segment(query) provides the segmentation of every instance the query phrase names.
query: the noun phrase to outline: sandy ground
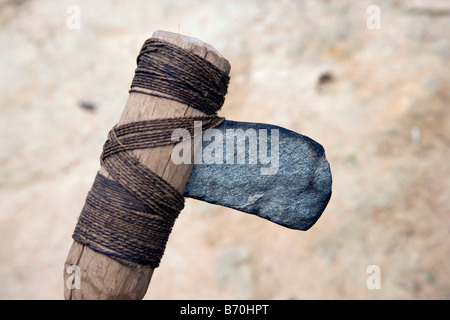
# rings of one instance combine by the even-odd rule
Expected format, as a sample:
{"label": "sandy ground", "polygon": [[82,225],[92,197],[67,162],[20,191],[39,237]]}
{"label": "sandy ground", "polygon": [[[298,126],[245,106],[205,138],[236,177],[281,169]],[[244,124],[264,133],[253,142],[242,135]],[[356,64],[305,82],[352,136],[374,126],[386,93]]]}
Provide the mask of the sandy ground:
{"label": "sandy ground", "polygon": [[[272,123],[309,136],[324,146],[333,174],[333,197],[322,218],[307,232],[289,230],[261,219],[229,209],[189,200],[176,223],[160,267],[155,271],[146,299],[450,299],[449,248],[450,173],[450,76],[448,72],[450,53],[450,1],[102,1],[0,0],[0,299],[61,299],[63,291],[63,265],[72,242],[71,235],[85,198],[99,167],[99,156],[108,131],[118,120],[125,104],[138,53],[144,41],[156,30],[178,32],[201,39],[217,48],[231,63],[231,84],[221,115],[231,120]],[[371,289],[366,283],[373,274],[367,271],[372,264],[380,268],[379,287]],[[380,10],[380,29],[368,28],[375,23],[368,6],[376,4]],[[73,20],[72,4],[79,8],[79,27]]]}

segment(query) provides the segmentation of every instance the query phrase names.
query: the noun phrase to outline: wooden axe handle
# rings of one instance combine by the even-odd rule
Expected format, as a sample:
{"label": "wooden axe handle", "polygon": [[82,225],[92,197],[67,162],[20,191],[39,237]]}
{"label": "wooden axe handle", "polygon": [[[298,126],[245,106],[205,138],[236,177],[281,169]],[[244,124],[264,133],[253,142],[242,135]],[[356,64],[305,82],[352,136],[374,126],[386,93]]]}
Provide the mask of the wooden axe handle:
{"label": "wooden axe handle", "polygon": [[[142,299],[147,291],[154,269],[147,267],[132,267],[124,265],[105,255],[97,252],[84,245],[74,241],[68,254],[64,268],[64,298],[72,300],[87,299]],[[137,121],[188,116],[201,116],[205,114],[195,109],[174,101],[138,93],[131,93],[128,99],[118,124],[120,125]],[[176,188],[182,194],[185,188],[192,168],[192,164],[183,164],[177,165],[172,162],[170,158],[173,146],[166,146],[145,150],[137,150],[133,151],[140,161]],[[209,45],[197,39],[170,32],[156,31],[152,37],[162,39],[194,53],[204,58],[226,73],[230,73],[230,64],[219,52]],[[101,166],[99,172],[110,179],[108,172]]]}

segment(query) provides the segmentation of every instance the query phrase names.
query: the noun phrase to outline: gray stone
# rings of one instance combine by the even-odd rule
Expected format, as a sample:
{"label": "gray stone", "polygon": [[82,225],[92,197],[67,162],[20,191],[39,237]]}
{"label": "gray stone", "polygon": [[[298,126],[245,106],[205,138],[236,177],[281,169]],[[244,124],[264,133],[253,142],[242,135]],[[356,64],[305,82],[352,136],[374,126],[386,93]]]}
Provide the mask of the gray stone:
{"label": "gray stone", "polygon": [[308,230],[319,218],[330,200],[332,180],[330,168],[323,148],[320,144],[307,137],[283,128],[267,124],[226,121],[203,136],[203,145],[196,155],[194,165],[185,191],[184,196],[231,208],[261,217],[291,229]]}

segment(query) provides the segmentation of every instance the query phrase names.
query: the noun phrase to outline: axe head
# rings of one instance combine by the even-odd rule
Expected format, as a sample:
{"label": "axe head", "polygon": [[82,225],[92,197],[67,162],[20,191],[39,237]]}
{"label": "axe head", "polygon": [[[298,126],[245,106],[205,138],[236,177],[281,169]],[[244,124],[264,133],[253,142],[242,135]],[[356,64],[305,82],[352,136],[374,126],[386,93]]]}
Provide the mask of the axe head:
{"label": "axe head", "polygon": [[197,150],[193,167],[183,196],[227,207],[258,216],[291,229],[308,230],[319,218],[325,209],[331,197],[332,178],[329,164],[325,156],[325,151],[321,145],[308,137],[280,127],[267,124],[225,121],[218,126],[205,132],[202,147]]}

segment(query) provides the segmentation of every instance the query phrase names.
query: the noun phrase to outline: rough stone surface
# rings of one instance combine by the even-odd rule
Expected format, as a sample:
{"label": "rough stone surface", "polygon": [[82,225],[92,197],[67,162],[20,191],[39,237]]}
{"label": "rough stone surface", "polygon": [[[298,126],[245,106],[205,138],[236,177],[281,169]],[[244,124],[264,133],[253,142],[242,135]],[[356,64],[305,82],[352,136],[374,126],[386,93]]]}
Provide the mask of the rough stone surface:
{"label": "rough stone surface", "polygon": [[[322,146],[308,137],[280,127],[267,124],[225,121],[215,129],[221,132],[216,137],[220,143],[222,152],[217,161],[222,163],[205,163],[205,157],[214,152],[208,152],[208,146],[212,144],[217,140],[203,142],[203,149],[198,151],[203,155],[201,163],[195,163],[185,191],[185,196],[228,207],[258,216],[292,229],[307,230],[318,220],[328,203],[331,196],[331,188],[332,180],[330,168],[325,156],[325,152]],[[258,152],[263,150],[263,155],[270,155],[270,161],[265,160]],[[242,160],[237,157],[246,155]],[[234,157],[227,159],[227,154]],[[231,140],[233,144],[226,143]],[[238,135],[241,139],[234,137]],[[275,130],[279,132],[274,134]]]}

